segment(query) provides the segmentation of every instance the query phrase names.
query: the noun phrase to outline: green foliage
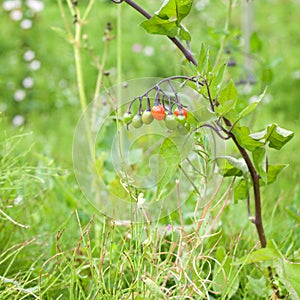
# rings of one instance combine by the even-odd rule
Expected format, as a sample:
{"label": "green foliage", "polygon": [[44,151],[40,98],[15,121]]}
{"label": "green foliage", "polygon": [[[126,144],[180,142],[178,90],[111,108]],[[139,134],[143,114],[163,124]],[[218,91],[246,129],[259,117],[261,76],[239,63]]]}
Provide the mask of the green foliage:
{"label": "green foliage", "polygon": [[261,141],[265,144],[266,144],[271,148],[275,148],[273,149],[279,150],[289,141],[293,138],[294,134],[293,132],[284,129],[279,127],[277,124],[269,124],[266,129],[260,132],[254,133],[251,134],[251,137],[256,140]]}
{"label": "green foliage", "polygon": [[191,41],[191,36],[187,29],[180,23],[190,12],[192,5],[192,0],[166,0],[158,12],[148,20],[141,23],[141,26],[149,33],[153,34],[166,35],[171,37],[175,37],[179,34],[180,38],[187,41]]}
{"label": "green foliage", "polygon": [[300,278],[300,263],[297,263],[286,260],[276,244],[272,239],[268,244],[266,248],[256,250],[244,257],[235,262],[234,264],[248,264],[252,263],[265,262],[265,265],[274,267],[280,279],[285,283],[287,288],[295,299],[299,299],[300,295],[300,284],[299,286]]}
{"label": "green foliage", "polygon": [[[45,1],[46,9],[40,13],[32,15],[23,7],[19,10],[33,22],[33,29],[20,30],[21,22],[10,20],[10,13],[3,12],[0,23],[8,38],[2,39],[0,50],[1,57],[0,84],[1,95],[0,108],[6,119],[1,123],[0,180],[1,217],[0,242],[0,299],[157,299],[189,297],[196,299],[268,299],[272,294],[267,266],[271,267],[275,275],[274,283],[282,298],[299,299],[299,194],[298,190],[299,138],[291,131],[283,129],[276,124],[264,125],[268,118],[298,131],[298,127],[299,71],[298,48],[298,4],[289,0],[284,6],[272,2],[273,18],[267,19],[259,12],[269,10],[269,2],[256,2],[256,20],[259,31],[252,34],[250,41],[252,64],[251,73],[259,83],[242,85],[239,81],[248,75],[242,65],[245,58],[239,36],[243,35],[234,20],[226,31],[220,26],[224,19],[224,7],[215,5],[214,1],[195,3],[191,10],[192,1],[165,1],[160,10],[142,25],[149,33],[174,36],[189,42],[193,36],[191,47],[192,53],[199,53],[198,68],[178,67],[179,57],[169,45],[153,38],[151,44],[154,55],[148,56],[149,39],[136,26],[140,19],[134,11],[122,4],[122,78],[145,76],[196,75],[207,83],[216,112],[212,112],[209,102],[207,86],[194,86],[207,102],[195,103],[195,118],[189,117],[193,135],[196,128],[206,123],[217,125],[216,120],[220,121],[223,128],[234,135],[239,144],[245,148],[260,178],[267,236],[273,238],[265,249],[250,250],[258,242],[252,226],[247,219],[246,201],[238,201],[252,198],[252,182],[245,163],[230,143],[226,142],[226,155],[222,155],[212,162],[207,150],[211,142],[201,130],[195,133],[195,156],[199,157],[199,162],[193,157],[193,176],[195,188],[184,205],[168,218],[149,224],[131,224],[100,217],[91,218],[95,211],[82,196],[72,170],[71,149],[73,130],[79,115],[72,51],[69,37],[59,16],[55,1]],[[118,9],[108,1],[96,1],[89,17],[82,23],[83,32],[89,38],[81,43],[85,89],[89,100],[93,98],[97,74],[102,51],[107,45],[99,41],[99,29],[103,31],[108,20],[112,23],[113,34],[118,39],[116,14]],[[176,135],[164,141],[159,150],[162,178],[156,193],[161,194],[173,187],[180,163],[181,143],[173,140],[182,138],[187,134],[184,129],[182,136]],[[98,159],[99,171],[114,192],[124,198],[129,195],[102,156]],[[103,79],[103,87],[116,83],[117,41],[111,41],[105,70],[111,74]],[[29,137],[26,133],[11,134],[11,121],[17,113],[25,116],[25,132],[34,131]],[[26,76],[34,77],[34,87],[26,90],[26,98],[21,102],[14,101],[14,92],[24,88],[21,83]],[[37,60],[41,60],[41,69],[33,71],[23,58],[24,52],[34,49]],[[216,172],[215,161],[224,178],[219,191],[217,182],[210,182],[208,168]],[[141,160],[141,148],[130,151],[129,162],[135,168]],[[111,132],[107,131],[101,145],[109,150],[112,142]],[[68,14],[67,4],[63,2],[69,27],[73,28],[73,16]],[[213,65],[223,39],[223,51],[218,64]],[[90,1],[79,1],[79,9],[84,12]],[[238,177],[230,191],[225,193],[232,177]],[[235,68],[226,67],[230,58],[238,64]],[[152,9],[150,1],[141,1],[146,9]],[[267,185],[276,182],[281,170],[286,176],[280,176],[280,184]],[[235,14],[239,9],[238,3],[232,19],[240,20]],[[65,166],[69,172],[63,171],[55,165]],[[132,50],[138,41],[141,50]],[[266,84],[270,85],[267,92],[261,92]],[[292,164],[287,170],[282,161]],[[183,19],[190,31],[181,24]],[[182,216],[184,227],[180,222]]]}

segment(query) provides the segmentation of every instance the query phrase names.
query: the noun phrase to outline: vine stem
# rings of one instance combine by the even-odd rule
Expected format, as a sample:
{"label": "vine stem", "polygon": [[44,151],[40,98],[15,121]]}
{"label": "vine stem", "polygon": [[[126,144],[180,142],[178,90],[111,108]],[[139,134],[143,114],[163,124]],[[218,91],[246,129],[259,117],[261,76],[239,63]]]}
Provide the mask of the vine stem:
{"label": "vine stem", "polygon": [[260,190],[259,179],[260,177],[255,168],[248,154],[244,148],[239,144],[236,138],[232,132],[229,132],[229,135],[238,149],[246,163],[248,169],[250,173],[253,185],[254,198],[255,202],[255,218],[251,221],[255,224],[261,245],[262,249],[266,247],[267,243],[264,231],[262,219],[261,200],[261,195]]}

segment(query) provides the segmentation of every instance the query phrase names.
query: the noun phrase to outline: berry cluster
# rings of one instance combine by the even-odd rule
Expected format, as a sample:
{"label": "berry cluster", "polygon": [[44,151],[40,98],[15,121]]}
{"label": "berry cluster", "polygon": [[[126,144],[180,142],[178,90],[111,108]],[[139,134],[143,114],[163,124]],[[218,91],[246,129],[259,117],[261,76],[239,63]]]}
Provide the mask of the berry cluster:
{"label": "berry cluster", "polygon": [[[130,103],[126,112],[123,117],[124,123],[128,126],[130,125],[135,128],[140,128],[143,124],[147,125],[152,123],[154,119],[158,121],[163,121],[166,127],[171,130],[179,129],[184,127],[185,129],[189,131],[189,124],[187,121],[188,117],[188,113],[185,106],[181,103],[178,95],[173,87],[170,82],[168,82],[171,87],[171,93],[167,93],[159,86],[167,80],[163,80],[147,91],[144,95],[134,98]],[[138,101],[139,105],[138,111],[136,114],[131,112],[133,104]],[[149,95],[151,92],[155,92],[154,101],[152,106],[151,101]],[[143,109],[143,100],[146,100],[146,109]]]}

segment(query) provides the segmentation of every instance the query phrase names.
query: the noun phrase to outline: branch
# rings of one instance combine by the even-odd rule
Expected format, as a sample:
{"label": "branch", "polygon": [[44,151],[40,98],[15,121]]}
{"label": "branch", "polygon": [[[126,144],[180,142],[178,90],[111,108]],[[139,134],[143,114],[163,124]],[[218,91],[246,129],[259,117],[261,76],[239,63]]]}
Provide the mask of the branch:
{"label": "branch", "polygon": [[[195,66],[196,66],[197,68],[198,64],[196,60],[190,50],[185,47],[184,46],[176,37],[172,37],[168,36],[168,37],[176,46],[183,54],[189,62],[190,62]],[[110,0],[113,2],[117,4],[122,4],[120,3],[125,2],[132,7],[141,14],[148,19],[149,19],[153,16],[150,14],[140,6],[138,4],[131,0]]]}
{"label": "branch", "polygon": [[234,143],[237,147],[242,156],[246,163],[252,179],[254,195],[255,207],[255,217],[253,221],[256,227],[259,237],[262,248],[265,248],[267,243],[265,235],[262,221],[261,200],[260,190],[259,179],[260,177],[255,168],[248,154],[244,148],[239,144],[236,138],[232,132],[229,132],[229,135],[232,139]]}

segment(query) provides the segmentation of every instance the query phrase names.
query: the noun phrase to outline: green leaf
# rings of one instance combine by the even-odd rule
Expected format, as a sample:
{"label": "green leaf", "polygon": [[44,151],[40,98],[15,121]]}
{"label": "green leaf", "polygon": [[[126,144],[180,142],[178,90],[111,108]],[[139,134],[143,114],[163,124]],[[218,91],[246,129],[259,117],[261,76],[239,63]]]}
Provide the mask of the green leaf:
{"label": "green leaf", "polygon": [[165,0],[162,5],[159,11],[158,10],[155,14],[161,18],[162,19],[168,20],[168,19],[172,18],[177,20],[176,5],[176,0]]}
{"label": "green leaf", "polygon": [[200,52],[198,62],[198,69],[200,72],[203,70],[205,63],[206,65],[207,56],[207,52],[204,44],[202,43]]}
{"label": "green leaf", "polygon": [[182,19],[186,17],[190,12],[192,7],[193,0],[176,0],[178,20],[178,25],[182,20]]}
{"label": "green leaf", "polygon": [[269,147],[274,149],[279,150],[289,141],[293,138],[294,134],[292,131],[289,131],[284,129],[280,127],[276,124],[270,124],[265,130],[258,132],[250,134],[250,135],[253,139],[262,141],[266,144],[268,141],[269,143]]}
{"label": "green leaf", "polygon": [[219,104],[221,105],[225,104],[228,100],[232,100],[232,101],[236,102],[237,98],[238,95],[237,90],[233,81],[234,80],[230,80],[230,81],[226,87],[222,90],[218,99]]}
{"label": "green leaf", "polygon": [[234,201],[235,203],[239,201],[237,200],[244,200],[248,198],[249,194],[248,186],[248,182],[244,179],[241,179],[236,187],[235,186],[234,193]]}
{"label": "green leaf", "polygon": [[170,181],[174,175],[181,161],[182,156],[178,147],[171,139],[167,138],[163,141],[159,153],[159,161],[160,159],[159,166],[159,173],[161,177],[159,178],[161,178],[157,185],[157,189],[156,196],[157,200],[160,198],[166,186]]}
{"label": "green leaf", "polygon": [[270,143],[269,142],[269,147],[274,149],[279,150],[290,140],[293,138],[294,134],[292,131],[289,131],[279,127],[277,124],[273,124],[267,127],[267,139]]}
{"label": "green leaf", "polygon": [[253,32],[250,38],[250,51],[252,52],[256,52],[261,51],[262,47],[262,42],[257,33],[258,32]]}
{"label": "green leaf", "polygon": [[264,145],[264,143],[253,138],[248,127],[244,126],[235,126],[232,131],[232,132],[236,138],[239,144],[245,148],[250,151],[254,151],[257,147],[263,147]]}
{"label": "green leaf", "polygon": [[266,162],[266,149],[263,147],[257,147],[252,153],[253,162],[262,180],[266,183],[267,181]]}
{"label": "green leaf", "polygon": [[178,29],[178,28],[175,21],[173,21],[165,20],[155,15],[150,19],[145,21],[140,24],[147,32],[151,34],[166,35],[171,37],[175,37],[177,35]]}
{"label": "green leaf", "polygon": [[262,69],[261,74],[261,79],[262,83],[267,84],[269,84],[273,79],[273,72],[271,68],[270,67],[266,67]]}
{"label": "green leaf", "polygon": [[213,73],[213,77],[210,84],[210,91],[212,99],[217,98],[222,87],[222,83],[227,64],[223,62],[222,62],[215,66],[212,72]]}
{"label": "green leaf", "polygon": [[277,246],[273,240],[270,240],[268,243],[266,248],[262,248],[254,251],[247,255],[241,258],[234,262],[234,264],[245,264],[256,263],[266,261],[274,260],[278,259],[282,259],[283,257],[282,253],[279,250]]}
{"label": "green leaf", "polygon": [[260,297],[263,297],[267,299],[268,293],[268,291],[266,279],[263,275],[261,278],[254,278],[248,275],[247,277],[248,281],[247,286],[246,284],[247,290],[251,293],[249,294],[254,294]]}
{"label": "green leaf", "polygon": [[242,159],[237,159],[233,157],[229,156],[220,156],[216,158],[219,168],[220,173],[225,177],[236,176],[241,176],[245,173],[247,172],[247,167],[245,161]]}
{"label": "green leaf", "polygon": [[178,27],[183,18],[185,18],[190,12],[192,5],[192,0],[165,0],[162,6],[158,12],[156,12],[156,15],[160,17],[162,19],[176,21],[176,25],[177,23]]}
{"label": "green leaf", "polygon": [[218,261],[222,262],[221,267],[217,264],[215,264],[213,274],[213,290],[218,293],[220,293],[224,296],[227,296],[230,300],[237,291],[239,286],[239,277],[237,276],[238,270],[236,266],[232,264],[232,258],[227,256]]}
{"label": "green leaf", "polygon": [[235,108],[235,107],[237,100],[238,95],[237,90],[232,79],[230,81],[226,87],[222,90],[221,91],[219,96],[218,99],[219,106],[216,107],[216,112],[221,115],[224,115],[229,111]]}
{"label": "green leaf", "polygon": [[255,251],[254,251],[248,255],[241,258],[236,261],[235,264],[245,264],[256,263],[264,261],[268,261],[273,260],[279,258],[279,257],[276,250],[269,248],[263,248]]}
{"label": "green leaf", "polygon": [[275,165],[270,165],[268,166],[267,179],[267,184],[270,184],[276,181],[278,175],[282,170],[288,166],[287,164],[273,164]]}
{"label": "green leaf", "polygon": [[142,276],[142,280],[147,288],[148,288],[152,295],[157,299],[166,299],[165,295],[164,294],[158,285],[151,279],[145,276]]}
{"label": "green leaf", "polygon": [[254,110],[255,110],[257,106],[261,101],[265,95],[266,91],[266,88],[263,93],[259,95],[259,97],[255,100],[257,101],[253,102],[250,104],[239,113],[239,120],[243,118]]}
{"label": "green leaf", "polygon": [[179,31],[179,35],[181,39],[187,41],[191,41],[191,36],[189,32],[184,26],[180,25]]}
{"label": "green leaf", "polygon": [[63,29],[58,27],[51,27],[51,29],[57,33],[63,38],[67,41],[70,42],[71,42],[72,38],[72,37],[69,36],[67,32]]}
{"label": "green leaf", "polygon": [[300,295],[300,263],[294,263],[284,260],[283,264],[283,268],[282,277],[283,278],[287,288],[293,294],[294,298],[295,299],[299,299]]}

